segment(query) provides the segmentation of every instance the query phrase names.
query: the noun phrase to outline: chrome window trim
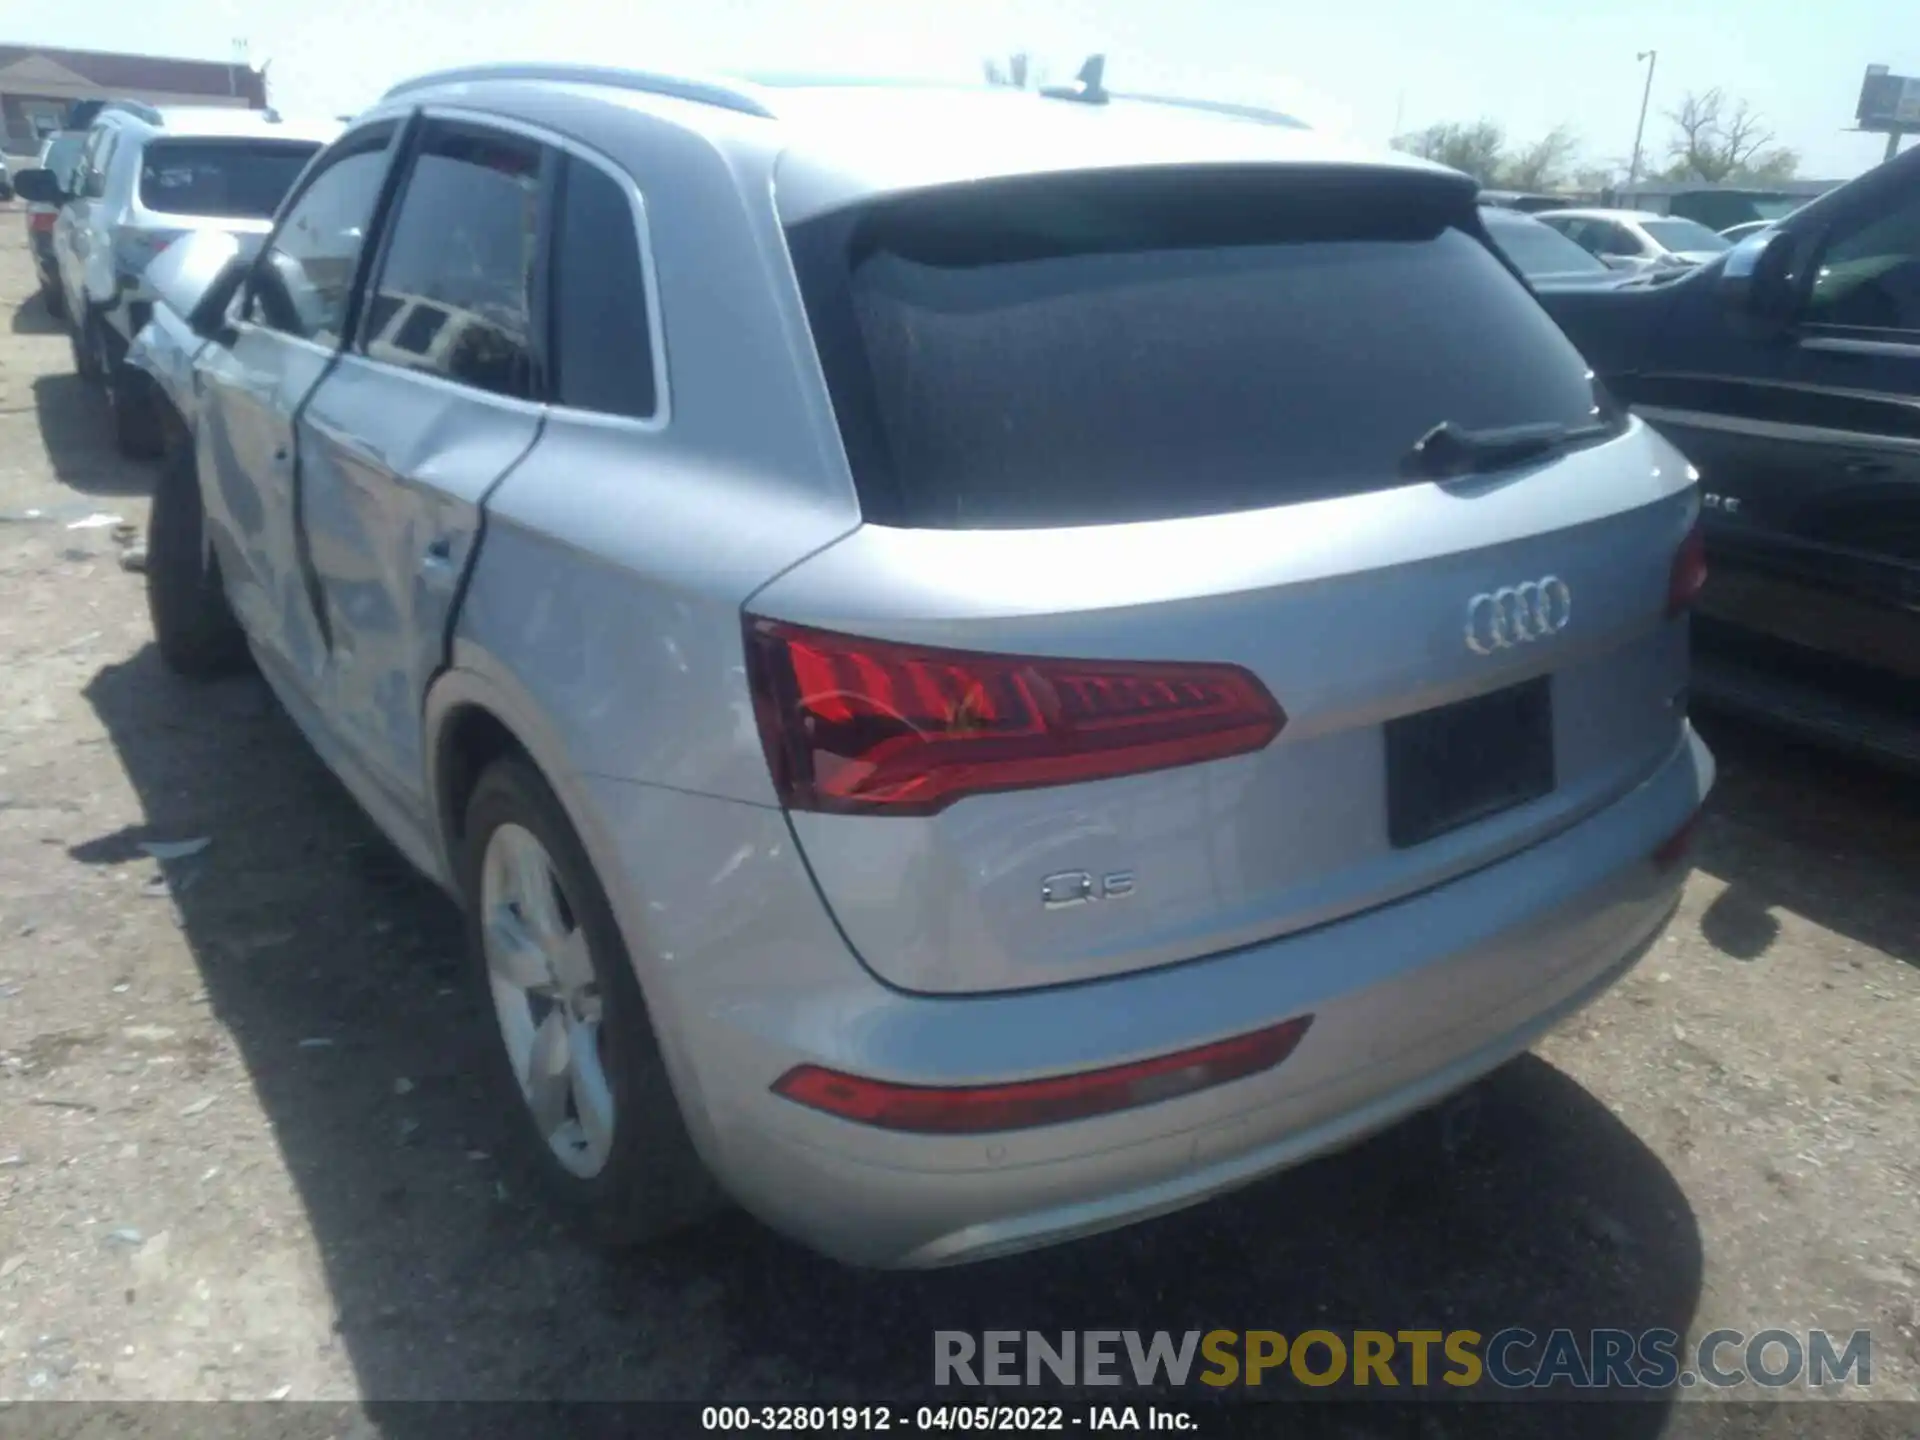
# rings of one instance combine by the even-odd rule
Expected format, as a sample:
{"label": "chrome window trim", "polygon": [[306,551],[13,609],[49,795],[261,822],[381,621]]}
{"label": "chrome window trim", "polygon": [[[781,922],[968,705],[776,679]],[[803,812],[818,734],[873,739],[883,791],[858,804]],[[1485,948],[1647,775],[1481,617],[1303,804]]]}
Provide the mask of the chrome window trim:
{"label": "chrome window trim", "polygon": [[1791,441],[1920,454],[1920,438],[1867,433],[1682,409],[1636,405],[1633,410],[1642,418],[1656,424],[1667,423],[1720,432]]}
{"label": "chrome window trim", "polygon": [[[1911,359],[1920,359],[1920,336],[1907,340],[1884,340],[1815,334],[1807,336],[1800,341],[1800,348],[1818,352]],[[1909,330],[1888,333],[1911,334]]]}

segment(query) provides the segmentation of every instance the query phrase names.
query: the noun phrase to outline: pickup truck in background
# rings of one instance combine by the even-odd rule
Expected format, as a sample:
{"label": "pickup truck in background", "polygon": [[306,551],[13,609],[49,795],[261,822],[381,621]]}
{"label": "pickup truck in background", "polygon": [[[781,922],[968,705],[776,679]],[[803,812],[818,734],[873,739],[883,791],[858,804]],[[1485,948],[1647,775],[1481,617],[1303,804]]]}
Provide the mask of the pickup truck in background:
{"label": "pickup truck in background", "polygon": [[1697,613],[1694,699],[1705,705],[1751,713],[1907,768],[1920,770],[1920,150],[1914,150],[1819,198],[1716,259],[1662,285],[1632,289],[1543,291],[1541,297],[1613,393],[1680,447],[1701,473],[1709,576]]}

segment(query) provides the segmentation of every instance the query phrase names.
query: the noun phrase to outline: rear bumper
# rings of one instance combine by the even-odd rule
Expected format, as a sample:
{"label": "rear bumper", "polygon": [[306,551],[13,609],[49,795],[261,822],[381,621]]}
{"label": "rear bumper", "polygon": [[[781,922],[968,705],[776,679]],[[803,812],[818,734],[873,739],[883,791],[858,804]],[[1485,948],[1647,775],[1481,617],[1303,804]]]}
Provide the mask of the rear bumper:
{"label": "rear bumper", "polygon": [[[976,1259],[1085,1235],[1179,1208],[1354,1141],[1442,1098],[1518,1053],[1622,974],[1661,930],[1686,872],[1656,867],[1650,854],[1700,806],[1713,780],[1713,759],[1689,730],[1655,775],[1613,805],[1523,853],[1419,895],[1273,943],[1107,981],[968,998],[915,996],[885,988],[856,962],[826,921],[777,815],[738,806],[727,827],[763,827],[728,853],[703,890],[693,869],[644,898],[631,887],[676,802],[639,787],[595,782],[597,840],[620,856],[616,900],[694,1136],[722,1182],[751,1211],[810,1245],[856,1264],[919,1267]],[[768,1086],[801,1061],[904,1083],[951,1084],[1069,1073],[1185,1049],[1311,1011],[1316,1020],[1298,1050],[1277,1069],[1179,1099],[1084,1121],[979,1137],[910,1136],[851,1124],[773,1096]],[[676,864],[696,866],[713,820],[684,815]],[[695,932],[679,915],[690,897],[708,913]],[[724,893],[743,875],[753,883],[730,913]],[[704,944],[716,922],[733,931],[722,943]]]}

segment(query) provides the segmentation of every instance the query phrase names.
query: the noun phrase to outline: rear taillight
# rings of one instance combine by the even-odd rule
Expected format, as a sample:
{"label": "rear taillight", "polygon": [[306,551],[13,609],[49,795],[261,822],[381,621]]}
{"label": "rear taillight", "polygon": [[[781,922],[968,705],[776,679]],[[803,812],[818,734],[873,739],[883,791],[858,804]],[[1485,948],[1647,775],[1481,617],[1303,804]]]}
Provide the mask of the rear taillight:
{"label": "rear taillight", "polygon": [[57,212],[30,212],[28,220],[29,230],[33,232],[42,233],[50,232],[54,229],[57,218]]}
{"label": "rear taillight", "polygon": [[771,1088],[786,1099],[854,1122],[891,1130],[933,1134],[971,1134],[1022,1129],[1083,1119],[1175,1098],[1272,1069],[1294,1052],[1313,1020],[1308,1014],[1256,1032],[1151,1059],[1065,1076],[990,1086],[937,1087],[897,1084],[847,1074],[812,1065],[801,1065],[785,1073]]}
{"label": "rear taillight", "polygon": [[1674,618],[1690,609],[1695,603],[1707,577],[1706,557],[1702,530],[1696,525],[1683,540],[1672,562],[1666,611],[1668,618]]}
{"label": "rear taillight", "polygon": [[747,620],[746,645],[759,722],[776,789],[787,808],[842,813],[929,815],[969,794],[1076,783],[1185,765],[1258,750],[1275,739],[1287,717],[1256,677],[1233,665],[1069,660],[964,652],[865,639],[758,619]]}

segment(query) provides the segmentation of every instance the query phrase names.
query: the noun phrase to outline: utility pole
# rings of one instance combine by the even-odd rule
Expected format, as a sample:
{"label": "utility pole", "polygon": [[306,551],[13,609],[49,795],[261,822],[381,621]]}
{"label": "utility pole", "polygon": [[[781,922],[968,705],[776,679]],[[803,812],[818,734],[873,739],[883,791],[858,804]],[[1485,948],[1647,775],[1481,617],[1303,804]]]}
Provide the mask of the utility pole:
{"label": "utility pole", "polygon": [[1643,137],[1657,57],[1657,51],[1649,50],[1645,52],[1639,52],[1636,59],[1647,63],[1647,73],[1628,177],[1628,189],[1637,184],[1641,162]]}
{"label": "utility pole", "polygon": [[1904,132],[1896,129],[1888,134],[1885,154],[1882,162],[1891,162],[1897,155]]}

